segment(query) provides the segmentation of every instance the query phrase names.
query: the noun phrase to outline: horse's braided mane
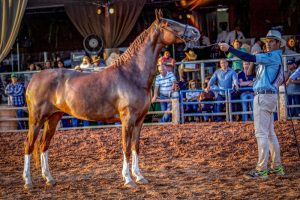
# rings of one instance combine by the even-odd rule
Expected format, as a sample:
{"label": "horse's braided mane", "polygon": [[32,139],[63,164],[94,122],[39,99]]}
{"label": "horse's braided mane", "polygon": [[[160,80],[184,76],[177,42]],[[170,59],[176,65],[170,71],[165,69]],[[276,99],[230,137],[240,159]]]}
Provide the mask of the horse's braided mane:
{"label": "horse's braided mane", "polygon": [[151,24],[151,26],[140,34],[133,42],[128,48],[117,60],[113,61],[113,62],[115,65],[116,66],[124,65],[127,61],[129,61],[134,54],[142,45],[141,45],[144,41],[144,40],[148,35],[149,31],[152,26]]}

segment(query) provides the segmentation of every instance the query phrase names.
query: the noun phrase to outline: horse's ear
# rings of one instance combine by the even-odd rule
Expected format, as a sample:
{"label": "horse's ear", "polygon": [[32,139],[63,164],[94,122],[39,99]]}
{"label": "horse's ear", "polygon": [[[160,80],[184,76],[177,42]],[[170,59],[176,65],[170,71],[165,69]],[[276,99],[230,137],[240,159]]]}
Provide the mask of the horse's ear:
{"label": "horse's ear", "polygon": [[160,8],[158,12],[159,12],[160,19],[164,18],[163,17],[163,13],[161,9]]}
{"label": "horse's ear", "polygon": [[161,9],[155,9],[156,20],[158,21],[162,21],[160,20],[164,17],[163,16]]}

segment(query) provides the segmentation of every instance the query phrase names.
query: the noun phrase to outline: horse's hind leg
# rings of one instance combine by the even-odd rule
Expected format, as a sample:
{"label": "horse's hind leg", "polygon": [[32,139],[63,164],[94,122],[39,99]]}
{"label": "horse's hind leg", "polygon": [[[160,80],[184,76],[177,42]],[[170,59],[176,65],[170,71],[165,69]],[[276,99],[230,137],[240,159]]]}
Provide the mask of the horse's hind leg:
{"label": "horse's hind leg", "polygon": [[32,184],[30,172],[30,161],[32,153],[34,149],[34,145],[39,133],[41,127],[43,123],[43,121],[36,118],[34,117],[37,116],[31,113],[33,112],[30,112],[29,119],[29,131],[26,139],[24,143],[24,148],[25,152],[24,159],[24,165],[23,178],[25,182],[24,188],[26,189],[30,189],[32,186]]}
{"label": "horse's hind leg", "polygon": [[56,183],[51,174],[49,169],[48,158],[48,151],[52,137],[53,137],[56,130],[56,127],[59,121],[63,115],[63,113],[56,113],[52,115],[51,115],[48,120],[44,123],[44,131],[40,141],[40,149],[41,153],[40,157],[41,161],[42,177],[46,180],[46,184],[49,185],[55,185]]}
{"label": "horse's hind leg", "polygon": [[136,178],[136,182],[140,184],[146,184],[148,183],[147,179],[146,179],[142,176],[140,171],[138,162],[139,146],[140,133],[144,119],[144,117],[141,117],[143,118],[137,121],[132,133],[131,143],[132,159],[132,173]]}

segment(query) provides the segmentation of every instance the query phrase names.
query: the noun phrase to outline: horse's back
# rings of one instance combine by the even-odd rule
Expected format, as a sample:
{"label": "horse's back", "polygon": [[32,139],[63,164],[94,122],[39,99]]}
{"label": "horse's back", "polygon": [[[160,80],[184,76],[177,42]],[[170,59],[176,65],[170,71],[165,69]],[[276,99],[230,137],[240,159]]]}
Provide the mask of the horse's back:
{"label": "horse's back", "polygon": [[58,91],[63,90],[66,80],[67,80],[72,77],[80,76],[84,75],[82,73],[71,70],[65,69],[51,69],[49,70],[44,70],[38,73],[34,74],[26,90],[26,96],[27,104],[37,103],[42,102],[47,102],[53,100],[54,100],[57,95]]}

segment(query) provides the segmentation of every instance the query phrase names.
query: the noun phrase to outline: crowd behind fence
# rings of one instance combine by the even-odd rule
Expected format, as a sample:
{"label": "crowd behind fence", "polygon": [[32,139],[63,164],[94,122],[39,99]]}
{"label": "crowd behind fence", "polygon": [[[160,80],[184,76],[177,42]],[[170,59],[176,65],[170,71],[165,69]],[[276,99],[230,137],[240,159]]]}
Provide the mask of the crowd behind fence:
{"label": "crowd behind fence", "polygon": [[[225,90],[225,99],[221,101],[204,101],[188,102],[184,100],[184,94],[189,90],[181,90],[179,94],[179,98],[172,98],[169,100],[163,100],[172,102],[172,111],[160,111],[159,108],[154,108],[161,100],[157,100],[157,102],[152,104],[148,113],[145,120],[145,125],[158,124],[171,124],[186,123],[186,117],[197,117],[201,118],[208,117],[212,119],[216,116],[224,116],[224,121],[231,122],[233,121],[233,116],[240,115],[252,115],[253,111],[250,109],[249,111],[233,110],[232,104],[239,104],[245,102],[250,102],[253,100],[244,100],[238,99],[232,100],[229,94],[233,91],[231,90]],[[285,90],[284,90],[279,93],[278,112],[286,112],[280,115],[285,115],[285,119],[300,119],[298,109],[300,112],[300,101],[293,103],[289,102],[288,98],[293,96],[300,97],[300,92],[286,94]],[[4,104],[0,104],[0,132],[21,131],[16,128],[10,129],[3,125],[9,122],[15,123],[19,121],[23,121],[28,122],[28,117],[19,118],[15,117],[15,112],[19,109],[23,109],[26,114],[27,107],[9,107]],[[199,105],[212,104],[214,105],[219,103],[224,104],[226,108],[221,112],[185,112],[184,108],[188,105]],[[196,63],[200,64],[200,68],[199,73],[200,73],[202,86],[204,85],[205,73],[205,63],[215,63],[220,61],[220,59],[216,59],[212,60],[204,60],[188,62],[186,63]],[[69,127],[65,128],[60,125],[57,127],[63,130],[71,129],[84,128],[118,127],[121,125],[119,124],[110,124],[100,125],[92,123],[91,126],[81,127]],[[168,113],[172,115],[172,121],[169,123],[159,123],[158,120],[152,120],[159,118],[163,113]],[[37,71],[32,72],[32,71],[29,72],[16,72],[15,73],[24,76],[22,81],[26,81],[28,77],[31,77],[33,73],[36,73]],[[300,54],[293,55],[289,55],[283,56],[284,69],[287,70],[287,64],[286,64],[288,56],[299,56]],[[0,73],[3,82],[3,78],[7,77],[12,73]],[[69,116],[63,116],[62,120],[63,119],[69,120],[75,117]],[[284,104],[283,109],[279,109],[280,106],[280,102]],[[278,116],[278,119],[280,114],[276,112],[275,117]],[[203,90],[195,90],[199,92],[203,92]],[[178,62],[177,65],[181,64],[183,62]],[[23,129],[23,131],[27,131],[27,129]],[[221,90],[215,90],[216,92]],[[297,113],[293,115],[292,113]]]}

